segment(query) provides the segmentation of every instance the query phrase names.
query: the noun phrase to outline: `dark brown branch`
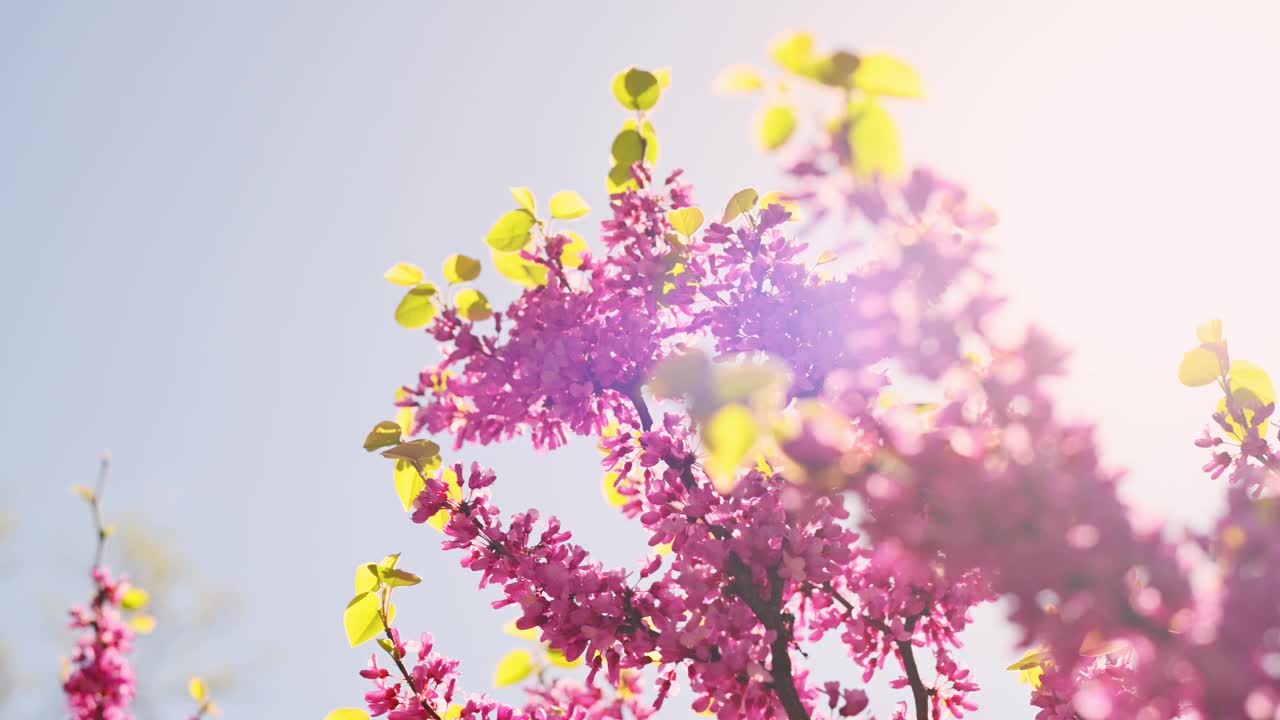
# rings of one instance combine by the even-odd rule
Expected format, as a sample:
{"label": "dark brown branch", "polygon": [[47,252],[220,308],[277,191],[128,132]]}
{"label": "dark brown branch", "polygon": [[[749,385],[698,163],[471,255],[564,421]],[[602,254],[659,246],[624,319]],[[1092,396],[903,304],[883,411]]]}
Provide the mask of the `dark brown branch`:
{"label": "dark brown branch", "polygon": [[652,417],[642,394],[640,382],[636,382],[621,390],[631,402],[636,410],[641,423],[642,430],[648,432],[652,427],[653,422]]}
{"label": "dark brown branch", "polygon": [[[915,706],[916,720],[929,720],[930,710],[930,693],[922,681],[913,651],[913,645],[910,638],[896,642],[912,692]],[[906,629],[909,635],[914,628],[918,618],[914,617],[907,619]]]}
{"label": "dark brown branch", "polygon": [[767,599],[761,597],[753,583],[750,570],[736,554],[729,553],[727,565],[732,578],[731,585],[765,627],[775,634],[770,647],[771,655],[770,672],[773,678],[771,685],[789,720],[809,720],[809,716],[803,705],[795,685],[794,672],[789,653],[793,635],[790,617],[781,611],[782,579],[771,573],[771,597]]}

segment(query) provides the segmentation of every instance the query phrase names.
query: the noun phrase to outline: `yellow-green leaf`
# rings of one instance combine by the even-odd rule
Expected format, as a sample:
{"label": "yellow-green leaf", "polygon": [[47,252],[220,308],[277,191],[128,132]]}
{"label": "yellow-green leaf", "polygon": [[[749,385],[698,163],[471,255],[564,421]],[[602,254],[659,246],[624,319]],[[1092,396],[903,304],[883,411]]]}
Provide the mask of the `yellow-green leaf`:
{"label": "yellow-green leaf", "polygon": [[916,71],[904,61],[887,54],[862,55],[853,76],[855,87],[867,93],[875,95],[885,95],[908,98],[921,98],[924,93],[922,81]]}
{"label": "yellow-green leaf", "polygon": [[1189,387],[1202,386],[1213,382],[1224,373],[1220,366],[1218,354],[1212,350],[1202,346],[1193,349],[1185,353],[1179,368],[1178,375],[1180,382]]}
{"label": "yellow-green leaf", "polygon": [[412,510],[414,501],[425,487],[425,483],[420,473],[412,463],[404,460],[398,460],[395,465],[394,478],[397,495],[400,500],[405,511]]}
{"label": "yellow-green leaf", "polygon": [[501,659],[495,671],[493,683],[496,688],[507,687],[519,683],[531,675],[535,668],[531,654],[528,650],[518,649],[510,652]]}
{"label": "yellow-green leaf", "polygon": [[801,220],[799,204],[783,193],[779,191],[774,191],[767,194],[760,199],[759,205],[762,209],[774,204],[780,205],[789,212],[791,216],[787,222],[795,222]]}
{"label": "yellow-green leaf", "polygon": [[458,293],[455,300],[460,315],[467,320],[474,322],[486,320],[493,316],[493,311],[486,296],[478,290],[471,288],[467,288]]}
{"label": "yellow-green leaf", "polygon": [[375,637],[383,631],[383,626],[380,614],[380,600],[378,594],[373,592],[358,593],[349,603],[344,613],[344,627],[348,641],[352,647],[356,647]]}
{"label": "yellow-green leaf", "polygon": [[891,116],[879,103],[868,101],[859,104],[854,113],[849,139],[853,154],[855,174],[864,179],[871,179],[878,176],[891,177],[901,173],[903,164],[896,126]]}
{"label": "yellow-green leaf", "polygon": [[340,708],[334,710],[325,716],[324,720],[372,720],[368,712],[362,709],[354,708]]}
{"label": "yellow-green leaf", "polygon": [[609,505],[616,507],[621,507],[629,501],[629,498],[618,490],[619,474],[615,472],[609,472],[605,474],[602,488],[604,497]]}
{"label": "yellow-green leaf", "polygon": [[126,610],[137,610],[146,606],[149,601],[149,593],[143,588],[132,587],[122,595],[120,606]]}
{"label": "yellow-green leaf", "polygon": [[617,165],[630,167],[644,158],[645,150],[645,142],[640,132],[635,127],[634,121],[628,123],[631,127],[625,127],[615,138],[611,147],[611,155]]}
{"label": "yellow-green leaf", "polygon": [[784,105],[775,105],[765,109],[759,120],[758,133],[759,141],[766,150],[773,150],[779,148],[789,140],[796,126],[796,116],[791,107]]}
{"label": "yellow-green leaf", "polygon": [[517,627],[515,620],[511,620],[503,626],[503,631],[507,634],[521,639],[533,641],[538,641],[541,636],[537,628],[521,629]]}
{"label": "yellow-green leaf", "polygon": [[569,220],[580,218],[588,214],[590,209],[586,202],[576,191],[561,191],[553,195],[550,201],[550,210],[553,217],[558,219]]}
{"label": "yellow-green leaf", "polygon": [[449,255],[444,264],[444,276],[449,283],[469,282],[477,278],[481,271],[481,264],[479,260],[460,254]]}
{"label": "yellow-green leaf", "polygon": [[145,614],[137,614],[129,619],[128,624],[134,632],[144,635],[149,634],[154,631],[157,622],[153,616]]}
{"label": "yellow-green leaf", "polygon": [[430,324],[437,312],[435,298],[438,293],[436,286],[430,283],[425,283],[410,289],[398,305],[395,312],[395,319],[402,326],[408,329],[421,329]]}
{"label": "yellow-green leaf", "polygon": [[808,77],[812,76],[814,61],[814,44],[812,35],[804,32],[795,32],[783,36],[776,41],[771,48],[770,53],[773,59],[783,68],[795,74]]}
{"label": "yellow-green leaf", "polygon": [[659,99],[661,92],[661,86],[659,78],[650,72],[632,67],[615,76],[612,86],[614,96],[625,109],[642,111],[648,110],[655,106]]}
{"label": "yellow-green leaf", "polygon": [[668,220],[672,228],[677,232],[686,237],[691,237],[702,225],[705,219],[703,212],[698,207],[686,207],[668,212]]}
{"label": "yellow-green leaf", "polygon": [[401,553],[393,553],[385,556],[378,564],[379,568],[390,569],[394,569],[396,566],[400,557]]}
{"label": "yellow-green leaf", "polygon": [[456,703],[449,705],[449,707],[441,720],[460,720],[462,714],[465,710],[465,706],[461,704]]}
{"label": "yellow-green leaf", "polygon": [[822,252],[817,259],[815,265],[819,266],[825,264],[835,261],[838,257],[837,253],[829,249]]}
{"label": "yellow-green leaf", "polygon": [[381,453],[383,457],[411,462],[421,468],[426,468],[434,461],[438,461],[440,447],[434,442],[423,438],[397,444]]}
{"label": "yellow-green leaf", "polygon": [[1196,329],[1197,338],[1203,343],[1210,344],[1214,344],[1221,343],[1223,338],[1222,329],[1222,321],[1219,319],[1214,319],[1198,325]]}
{"label": "yellow-green leaf", "polygon": [[[1233,359],[1228,376],[1231,395],[1237,406],[1243,410],[1246,422],[1252,424],[1256,410],[1276,401],[1276,393],[1274,385],[1267,372],[1261,367],[1249,361]],[[1244,428],[1232,417],[1228,414],[1227,419],[1235,436],[1242,441],[1246,435]],[[1265,437],[1269,426],[1269,421],[1263,421],[1258,428],[1259,436]],[[1228,408],[1225,396],[1218,403],[1218,412],[1227,413]]]}
{"label": "yellow-green leaf", "polygon": [[730,199],[726,206],[721,222],[727,224],[742,214],[750,211],[755,207],[759,196],[757,191],[751,188],[747,188],[735,193]]}
{"label": "yellow-green leaf", "polygon": [[579,657],[570,661],[562,651],[555,648],[547,648],[547,658],[551,664],[561,668],[570,669],[577,667],[583,664],[583,658]]}
{"label": "yellow-green leaf", "polygon": [[527,187],[511,187],[510,191],[517,204],[531,215],[536,217],[536,199],[534,193]]}
{"label": "yellow-green leaf", "polygon": [[539,287],[547,284],[548,268],[544,265],[527,260],[518,253],[503,253],[495,250],[493,254],[494,268],[503,276],[529,288]]}
{"label": "yellow-green leaf", "polygon": [[853,87],[855,71],[859,65],[858,57],[846,51],[839,51],[815,61],[812,72],[813,77],[825,85],[841,88]]}
{"label": "yellow-green leaf", "polygon": [[93,490],[86,486],[77,484],[72,486],[72,489],[79,497],[87,502],[91,503],[95,501],[96,496]]}
{"label": "yellow-green leaf", "polygon": [[[441,477],[447,488],[447,497],[455,503],[463,499],[463,495],[460,479],[452,468],[446,468]],[[450,517],[450,510],[446,509],[440,510],[427,521],[429,525],[437,530],[442,532]]]}
{"label": "yellow-green leaf", "polygon": [[654,75],[658,79],[661,90],[664,90],[670,87],[671,81],[671,75],[672,71],[669,66],[655,70]]}
{"label": "yellow-green leaf", "polygon": [[393,587],[401,587],[417,585],[421,582],[421,577],[407,571],[396,568],[387,568],[379,566],[375,566],[379,577],[382,582],[388,586]]}
{"label": "yellow-green leaf", "polygon": [[624,192],[629,189],[634,189],[637,185],[635,180],[631,173],[631,165],[615,164],[609,171],[606,184],[608,193],[612,195]]}
{"label": "yellow-green leaf", "polygon": [[754,68],[744,65],[731,65],[721,70],[714,83],[714,87],[717,92],[725,94],[738,94],[755,92],[763,88],[764,84],[763,78]]}
{"label": "yellow-green leaf", "polygon": [[394,284],[404,286],[414,286],[420,284],[424,278],[424,274],[421,268],[414,264],[402,262],[394,265],[384,273],[384,278]]}
{"label": "yellow-green leaf", "polygon": [[397,422],[387,421],[380,421],[367,435],[363,445],[365,451],[372,451],[398,444],[401,439],[401,427]]}
{"label": "yellow-green leaf", "polygon": [[705,466],[716,488],[722,493],[728,493],[735,487],[738,468],[754,447],[759,434],[759,429],[754,416],[748,408],[738,403],[731,403],[721,408],[712,415],[703,431],[703,439],[709,451]]}
{"label": "yellow-green leaf", "polygon": [[521,249],[530,241],[532,229],[536,223],[534,214],[523,208],[505,213],[493,225],[484,239],[493,248],[502,252],[513,252]]}
{"label": "yellow-green leaf", "polygon": [[581,235],[573,232],[567,232],[566,235],[570,238],[570,242],[566,243],[561,249],[560,260],[562,266],[569,268],[580,268],[584,261],[583,254],[589,252],[589,247]]}
{"label": "yellow-green leaf", "polygon": [[189,695],[195,702],[203,704],[208,699],[208,692],[207,683],[200,677],[192,677],[189,681],[188,687]]}
{"label": "yellow-green leaf", "polygon": [[355,591],[357,595],[371,592],[377,589],[381,582],[377,573],[377,566],[370,563],[358,565],[355,576]]}

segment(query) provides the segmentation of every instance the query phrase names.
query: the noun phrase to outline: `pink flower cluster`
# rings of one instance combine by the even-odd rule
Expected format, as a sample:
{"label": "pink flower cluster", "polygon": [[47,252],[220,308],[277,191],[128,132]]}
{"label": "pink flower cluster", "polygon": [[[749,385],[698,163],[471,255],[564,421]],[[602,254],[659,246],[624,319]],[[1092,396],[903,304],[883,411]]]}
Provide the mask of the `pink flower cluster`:
{"label": "pink flower cluster", "polygon": [[[411,392],[418,430],[453,434],[456,445],[491,442],[528,432],[537,448],[556,448],[572,433],[599,437],[625,513],[649,532],[651,547],[670,547],[635,570],[603,567],[554,519],[529,510],[504,519],[490,496],[495,474],[477,465],[451,467],[468,490],[451,497],[443,470],[428,478],[412,512],[415,523],[448,511],[444,545],[503,594],[494,607],[517,606],[519,629],[538,629],[542,642],[589,667],[584,686],[555,680],[533,687],[527,716],[619,717],[618,705],[600,683],[627,688],[642,670],[654,678],[652,695],[638,711],[639,686],[626,698],[638,718],[658,710],[683,684],[692,692],[691,709],[727,719],[867,717],[866,682],[893,662],[892,686],[904,696],[894,717],[962,717],[977,707],[978,682],[957,655],[974,606],[1005,597],[1026,644],[1047,648],[1043,678],[1030,699],[1041,718],[1268,718],[1280,710],[1280,514],[1276,509],[1276,454],[1256,429],[1273,407],[1252,415],[1253,431],[1234,455],[1211,437],[1200,443],[1215,453],[1208,472],[1234,466],[1228,509],[1212,536],[1191,540],[1160,527],[1138,527],[1116,493],[1121,474],[1102,467],[1092,428],[1059,420],[1045,382],[1062,371],[1064,353],[1038,330],[1013,339],[993,332],[1004,299],[991,293],[981,261],[993,214],[971,202],[962,188],[920,169],[902,183],[854,181],[847,172],[850,149],[838,133],[790,166],[806,224],[791,232],[792,211],[778,202],[683,238],[672,232],[667,213],[693,204],[678,172],[656,187],[643,166],[633,171],[639,187],[613,196],[603,231],[604,253],[569,268],[559,259],[566,237],[552,235],[523,256],[548,270],[548,283],[527,290],[484,331],[447,311],[428,330],[444,344],[445,361],[425,370]],[[791,370],[786,417],[768,461],[740,471],[732,490],[717,489],[704,465],[703,412],[651,413],[645,387],[660,361],[691,348],[713,348],[720,356],[768,355]],[[855,682],[812,678],[803,647],[830,635],[838,638],[858,672]],[[370,709],[397,718],[424,717],[377,668]],[[834,250],[853,265],[834,277],[818,271],[802,238],[842,237]],[[414,701],[450,700],[453,666],[443,675],[424,669]],[[939,398],[930,407],[892,406],[885,391],[899,385],[929,387]],[[517,711],[479,703],[462,717],[521,717]],[[1217,572],[1215,587],[1192,587],[1194,574]]]}
{"label": "pink flower cluster", "polygon": [[134,634],[122,618],[118,607],[128,586],[126,581],[113,581],[108,570],[98,567],[91,573],[96,587],[90,606],[72,608],[70,627],[81,632],[71,659],[71,671],[62,685],[71,715],[76,720],[126,720],[132,717],[128,709],[136,693],[135,677],[127,656],[132,650]]}

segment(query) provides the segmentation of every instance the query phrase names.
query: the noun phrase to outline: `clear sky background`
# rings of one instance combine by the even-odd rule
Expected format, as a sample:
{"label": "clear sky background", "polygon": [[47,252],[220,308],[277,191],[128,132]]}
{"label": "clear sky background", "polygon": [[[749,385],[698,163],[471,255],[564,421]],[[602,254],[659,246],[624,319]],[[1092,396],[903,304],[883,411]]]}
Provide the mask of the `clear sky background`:
{"label": "clear sky background", "polygon": [[[86,511],[67,488],[91,481],[102,447],[117,458],[105,506],[116,521],[145,527],[204,582],[237,592],[242,612],[209,632],[178,635],[194,599],[156,609],[161,628],[139,643],[138,660],[164,669],[143,680],[156,719],[181,713],[186,675],[236,668],[234,682],[214,683],[229,718],[318,718],[334,706],[360,704],[365,652],[346,648],[339,621],[356,564],[396,550],[427,582],[403,594],[403,627],[434,630],[440,649],[461,659],[469,688],[484,690],[498,656],[521,643],[500,633],[504,620],[428,528],[409,523],[397,506],[387,466],[359,449],[364,431],[388,415],[393,390],[436,356],[428,337],[398,329],[391,317],[399,292],[379,277],[393,261],[414,261],[434,272],[451,251],[487,255],[481,239],[494,217],[511,206],[508,185],[529,185],[544,199],[560,188],[580,189],[602,217],[608,145],[622,118],[607,88],[612,73],[629,64],[675,69],[655,117],[663,142],[663,168],[684,167],[710,207],[745,185],[774,188],[779,175],[751,141],[752,101],[713,96],[710,82],[725,63],[764,62],[767,43],[784,28],[812,28],[828,45],[889,50],[913,62],[928,83],[927,101],[897,108],[907,154],[969,184],[1002,215],[995,267],[1016,308],[1076,350],[1060,395],[1071,415],[1098,419],[1109,463],[1133,470],[1124,492],[1145,512],[1202,523],[1219,503],[1220,488],[1200,474],[1201,453],[1189,444],[1211,412],[1212,396],[1178,386],[1175,367],[1201,319],[1223,317],[1234,355],[1280,369],[1280,340],[1273,331],[1279,109],[1273,87],[1280,60],[1280,6],[1265,2],[885,3],[479,3],[279,1],[0,2],[0,507],[8,533],[0,542],[0,638],[21,691],[2,708],[6,717],[57,716],[56,658],[68,645],[56,622],[65,604],[83,596],[92,540]],[[510,512],[535,504],[557,514],[607,564],[640,559],[639,531],[605,507],[590,443],[539,457],[519,442],[461,453],[499,470],[498,504]],[[1003,668],[1016,654],[997,607],[981,613],[962,656],[981,674],[983,718],[1026,717],[1026,692]],[[818,676],[850,678],[837,653],[818,653]],[[487,269],[480,286],[504,300],[507,284]],[[155,646],[181,650],[157,660]]]}

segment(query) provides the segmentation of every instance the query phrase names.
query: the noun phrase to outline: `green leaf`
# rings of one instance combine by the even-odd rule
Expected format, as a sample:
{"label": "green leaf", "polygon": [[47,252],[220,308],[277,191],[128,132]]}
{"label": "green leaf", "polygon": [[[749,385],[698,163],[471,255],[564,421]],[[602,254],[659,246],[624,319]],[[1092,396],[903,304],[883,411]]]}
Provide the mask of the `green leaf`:
{"label": "green leaf", "polygon": [[748,212],[754,208],[758,200],[758,192],[754,189],[748,188],[738,192],[733,195],[727,204],[721,222],[727,224],[742,214]]}
{"label": "green leaf", "polygon": [[358,595],[372,592],[379,587],[380,583],[377,571],[377,566],[371,563],[366,563],[357,567],[355,578],[355,591]]}
{"label": "green leaf", "polygon": [[379,614],[380,608],[379,595],[373,592],[365,592],[356,595],[349,603],[344,613],[344,626],[349,643],[352,647],[356,647],[375,637],[383,631],[382,619]]}
{"label": "green leaf", "polygon": [[677,232],[686,237],[691,237],[702,225],[705,219],[702,211],[696,207],[688,207],[670,211],[668,215],[668,220],[672,228]]}
{"label": "green leaf", "polygon": [[617,194],[636,187],[635,179],[631,175],[630,166],[626,165],[616,164],[610,170],[607,177],[607,187],[609,194]]}
{"label": "green leaf", "polygon": [[440,448],[436,443],[423,439],[419,439],[396,444],[382,453],[383,457],[411,462],[419,467],[425,467],[434,460],[438,460]]}
{"label": "green leaf", "polygon": [[553,195],[550,201],[550,209],[552,216],[557,219],[568,220],[576,219],[587,215],[590,209],[586,202],[576,191],[561,191]]}
{"label": "green leaf", "polygon": [[759,139],[763,147],[768,150],[774,150],[780,147],[790,139],[796,126],[796,116],[791,107],[784,105],[774,105],[766,109],[760,117],[758,132]]}
{"label": "green leaf", "polygon": [[394,553],[386,556],[379,562],[378,566],[381,568],[390,569],[394,569],[396,566],[400,557],[401,553]]}
{"label": "green leaf", "polygon": [[569,669],[575,668],[583,663],[582,656],[572,660],[567,659],[563,651],[553,648],[547,648],[547,659],[554,665],[562,668]]}
{"label": "green leaf", "polygon": [[157,622],[153,616],[145,614],[139,614],[129,618],[129,626],[135,633],[146,635],[154,631]]}
{"label": "green leaf", "polygon": [[481,271],[481,264],[479,260],[460,254],[449,255],[444,264],[444,276],[449,283],[469,282],[477,278]]}
{"label": "green leaf", "polygon": [[[446,486],[448,499],[456,503],[462,500],[463,494],[461,486],[461,480],[451,467],[442,472],[441,479]],[[426,521],[429,525],[437,530],[442,532],[449,519],[451,512],[449,508],[443,508]]]}
{"label": "green leaf", "polygon": [[671,75],[672,71],[669,66],[654,71],[654,75],[658,80],[661,89],[665,90],[669,88],[671,83]]}
{"label": "green leaf", "polygon": [[434,300],[439,291],[434,284],[424,283],[409,290],[397,307],[395,313],[395,319],[403,327],[413,330],[424,328],[431,323],[438,311]]}
{"label": "green leaf", "polygon": [[645,152],[645,143],[639,131],[635,129],[635,122],[629,122],[630,127],[626,127],[615,137],[611,149],[611,154],[616,164],[629,167],[643,159]]}
{"label": "green leaf", "polygon": [[501,275],[518,283],[528,288],[540,287],[547,284],[548,268],[544,265],[527,260],[518,253],[502,253],[495,250],[493,254],[494,266]]}
{"label": "green leaf", "polygon": [[764,89],[764,80],[757,70],[749,66],[743,65],[731,65],[721,70],[714,83],[714,87],[717,92],[727,94],[738,94],[749,93]]}
{"label": "green leaf", "polygon": [[753,415],[747,407],[737,403],[731,403],[719,409],[708,421],[702,433],[709,455],[704,465],[716,488],[722,493],[728,493],[735,487],[738,469],[753,448],[759,435],[759,428]]}
{"label": "green leaf", "polygon": [[391,587],[400,587],[417,585],[421,582],[421,578],[414,574],[403,570],[392,568],[385,568],[377,567],[378,574],[382,582]]}
{"label": "green leaf", "polygon": [[854,86],[867,93],[875,95],[884,95],[908,98],[921,98],[924,93],[922,80],[913,68],[898,58],[885,54],[862,55],[853,76]]}
{"label": "green leaf", "polygon": [[369,713],[363,709],[351,708],[340,708],[334,710],[325,716],[324,720],[371,720]]}
{"label": "green leaf", "polygon": [[795,74],[811,78],[815,62],[814,53],[814,42],[811,34],[804,32],[795,32],[783,36],[776,41],[771,48],[770,55],[783,68]]}
{"label": "green leaf", "polygon": [[859,65],[859,58],[851,53],[843,51],[839,51],[817,61],[813,68],[813,76],[820,82],[831,87],[846,88],[852,87],[854,83],[854,75]]}
{"label": "green leaf", "polygon": [[530,240],[532,229],[536,222],[534,214],[525,209],[518,209],[506,213],[497,220],[487,234],[485,240],[493,248],[502,252],[514,252],[524,247]]}
{"label": "green leaf", "polygon": [[896,126],[890,114],[877,102],[868,101],[859,104],[855,109],[849,140],[853,155],[855,174],[864,179],[871,179],[878,176],[884,177],[895,176],[901,173],[903,165]]}
{"label": "green leaf", "polygon": [[[647,165],[656,165],[659,155],[659,143],[656,131],[651,121],[646,120],[640,130],[641,135],[644,142],[644,159]],[[634,120],[628,120],[628,124],[634,126]]]}
{"label": "green leaf", "polygon": [[401,262],[394,265],[384,273],[384,278],[396,285],[407,286],[413,286],[422,282],[424,278],[424,274],[420,267],[410,263]]}
{"label": "green leaf", "polygon": [[125,592],[121,599],[120,606],[126,610],[137,610],[146,606],[149,601],[149,593],[143,588],[132,587]]}
{"label": "green leaf", "polygon": [[517,204],[531,215],[536,216],[536,199],[532,191],[527,187],[511,187],[510,191]]}
{"label": "green leaf", "polygon": [[398,423],[390,421],[380,421],[367,435],[363,445],[365,451],[371,451],[398,444],[401,439],[401,429]]}
{"label": "green leaf", "polygon": [[632,67],[615,76],[612,87],[614,96],[624,108],[632,110],[643,111],[653,108],[659,100],[661,89],[659,78],[650,72]]}
{"label": "green leaf", "polygon": [[475,288],[467,288],[458,293],[455,300],[460,315],[468,321],[476,322],[485,320],[493,316],[493,311],[485,295]]}
{"label": "green leaf", "polygon": [[527,650],[520,649],[511,651],[500,660],[494,675],[493,683],[496,688],[502,688],[517,684],[531,675],[535,669],[531,653]]}

